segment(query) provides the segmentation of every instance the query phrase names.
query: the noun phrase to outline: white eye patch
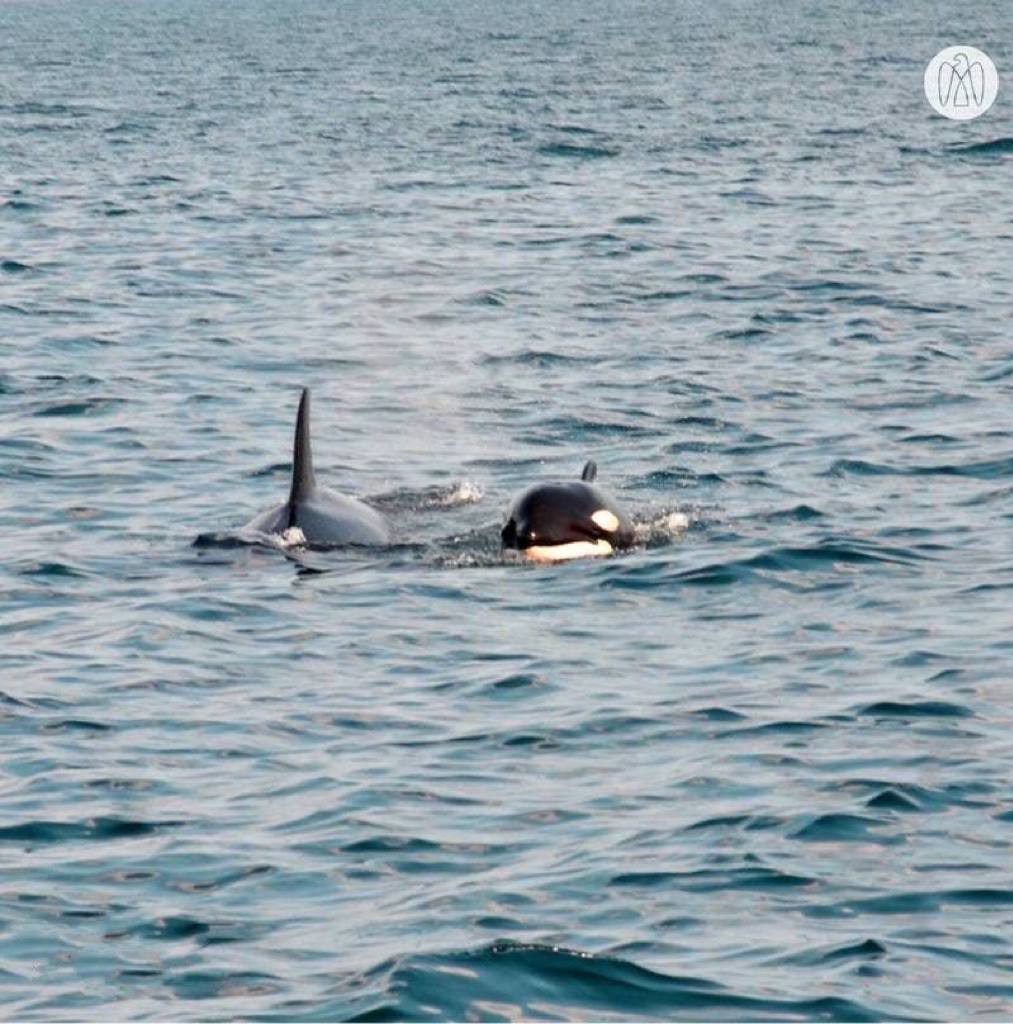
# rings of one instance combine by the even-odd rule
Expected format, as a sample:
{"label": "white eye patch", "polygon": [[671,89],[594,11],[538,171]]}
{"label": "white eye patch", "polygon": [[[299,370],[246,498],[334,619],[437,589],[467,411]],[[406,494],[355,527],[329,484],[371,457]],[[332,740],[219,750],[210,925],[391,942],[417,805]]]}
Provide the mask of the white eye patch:
{"label": "white eye patch", "polygon": [[608,532],[614,532],[618,529],[619,521],[616,515],[608,509],[601,509],[594,512],[590,518],[598,527]]}

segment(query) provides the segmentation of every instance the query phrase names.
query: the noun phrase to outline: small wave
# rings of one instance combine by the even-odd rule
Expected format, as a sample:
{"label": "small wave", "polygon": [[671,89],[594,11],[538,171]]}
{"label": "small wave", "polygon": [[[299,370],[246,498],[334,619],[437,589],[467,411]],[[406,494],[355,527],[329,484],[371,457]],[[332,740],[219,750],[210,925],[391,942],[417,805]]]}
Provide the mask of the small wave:
{"label": "small wave", "polygon": [[883,791],[866,801],[865,806],[873,810],[885,810],[906,813],[922,810],[919,804],[895,789],[891,788]]}
{"label": "small wave", "polygon": [[697,473],[688,468],[679,467],[671,470],[656,470],[637,478],[633,482],[635,486],[642,487],[653,490],[665,491],[673,487],[686,487],[702,485],[715,485],[725,483],[725,478],[716,473]]}
{"label": "small wave", "polygon": [[277,476],[287,478],[291,475],[292,470],[292,466],[291,462],[279,462],[258,468],[250,472],[248,475],[253,478]]}
{"label": "small wave", "polygon": [[922,557],[904,548],[890,548],[869,542],[837,540],[828,540],[811,546],[783,547],[774,548],[750,558],[739,560],[729,564],[749,570],[765,570],[777,572],[789,572],[808,571],[834,567],[841,564],[854,565],[873,563],[889,563],[908,564],[918,560]]}
{"label": "small wave", "polygon": [[873,284],[869,282],[850,281],[827,278],[785,281],[785,286],[794,291],[815,295],[847,293],[854,292],[869,292],[873,290]]}
{"label": "small wave", "polygon": [[663,974],[618,957],[591,954],[558,946],[501,942],[472,951],[439,955],[414,955],[383,963],[371,971],[363,986],[374,991],[359,996],[355,1021],[509,1019],[764,1019],[777,1018],[832,1021],[872,1021],[885,1015],[880,1011],[852,1000],[823,996],[796,1000],[759,997],[737,992],[709,978]]}
{"label": "small wave", "polygon": [[999,477],[1013,475],[1013,457],[958,464],[951,463],[929,466],[899,466],[873,462],[868,460],[838,459],[821,476],[839,476],[851,474],[874,476],[890,475],[905,476],[955,476],[979,479],[991,479]]}
{"label": "small wave", "polygon": [[171,990],[175,998],[181,1000],[207,1000],[271,995],[283,991],[282,979],[271,975],[253,971],[202,970],[190,970],[177,973],[166,973],[162,975],[162,983]]}
{"label": "small wave", "polygon": [[828,723],[816,721],[781,720],[760,724],[728,729],[718,734],[717,738],[772,735],[794,736],[828,728]]}
{"label": "small wave", "polygon": [[664,302],[678,300],[691,297],[695,294],[692,290],[684,289],[679,290],[663,289],[653,291],[635,296],[636,301],[647,302]]}
{"label": "small wave", "polygon": [[864,961],[880,959],[888,953],[887,947],[880,941],[869,938],[862,941],[812,949],[778,958],[771,962],[776,963],[804,967],[817,967],[823,965],[831,965],[853,961]]}
{"label": "small wave", "polygon": [[550,124],[545,127],[567,134],[586,136],[596,136],[602,134],[595,129],[573,124]]}
{"label": "small wave", "polygon": [[925,557],[905,549],[893,549],[860,542],[829,541],[809,547],[783,547],[773,548],[749,558],[737,559],[672,571],[672,566],[657,563],[635,564],[611,575],[601,583],[603,587],[635,590],[678,585],[722,586],[757,580],[784,586],[794,586],[788,582],[778,583],[777,578],[787,574],[840,571],[841,566],[856,565],[909,565]]}
{"label": "small wave", "polygon": [[630,226],[648,225],[658,222],[658,218],[654,216],[645,214],[629,214],[616,217],[615,223],[619,225]]}
{"label": "small wave", "polygon": [[182,179],[168,174],[153,174],[151,175],[143,175],[135,179],[132,183],[135,186],[148,186],[164,184],[178,184],[182,182]]}
{"label": "small wave", "polygon": [[86,733],[98,733],[112,731],[112,726],[104,723],[82,719],[66,719],[58,721],[49,722],[42,726],[42,731],[46,733],[55,733],[80,731]]}
{"label": "small wave", "polygon": [[779,547],[740,563],[754,569],[771,569],[777,571],[800,571],[823,566],[832,567],[838,564],[890,563],[909,564],[924,558],[905,548],[893,548],[864,541],[828,540],[810,547]]}
{"label": "small wave", "polygon": [[33,210],[38,209],[40,204],[21,199],[8,199],[0,205],[0,209],[5,209],[17,212],[27,212]]}
{"label": "small wave", "polygon": [[739,712],[720,706],[715,706],[698,709],[690,713],[696,716],[703,718],[709,721],[722,722],[728,722],[743,721],[747,720],[747,716]]}
{"label": "small wave", "polygon": [[558,142],[539,146],[537,151],[540,155],[576,159],[598,159],[616,157],[621,151],[617,149],[590,145],[585,146],[568,143]]}
{"label": "small wave", "polygon": [[549,684],[541,676],[531,673],[517,673],[501,677],[483,685],[480,692],[488,696],[499,698],[507,697],[511,698],[529,696],[546,689]]}
{"label": "small wave", "polygon": [[720,192],[719,195],[722,198],[737,199],[743,201],[746,205],[763,206],[772,206],[777,205],[777,201],[773,197],[755,189],[747,189],[742,189]]}
{"label": "small wave", "polygon": [[686,872],[666,871],[642,872],[629,872],[614,876],[609,884],[613,886],[647,888],[672,888],[689,892],[723,892],[729,890],[758,890],[763,891],[804,888],[816,884],[813,879],[764,867],[751,867],[722,870],[702,870]]}
{"label": "small wave", "polygon": [[508,293],[500,290],[483,290],[465,297],[459,300],[462,304],[474,306],[500,308],[506,306],[508,299]]}
{"label": "small wave", "polygon": [[894,845],[905,842],[904,836],[878,834],[872,830],[885,824],[883,819],[846,813],[828,813],[819,816],[790,835],[792,838],[806,842],[823,843],[856,842]]}
{"label": "small wave", "polygon": [[748,327],[736,329],[728,329],[715,332],[711,337],[718,340],[737,341],[757,341],[762,338],[773,336],[774,332],[766,328],[754,327]]}
{"label": "small wave", "polygon": [[[175,941],[189,939],[205,935],[211,930],[211,924],[192,917],[169,915],[134,926],[128,932],[122,933],[158,941]],[[121,933],[113,933],[113,937],[119,937]]]}
{"label": "small wave", "polygon": [[945,907],[953,904],[984,908],[994,908],[1013,905],[1013,890],[990,888],[969,888],[937,891],[898,892],[885,895],[840,901],[832,904],[815,904],[803,908],[802,913],[809,917],[822,918],[832,917],[851,918],[864,914],[901,915],[924,914],[937,914]]}
{"label": "small wave", "polygon": [[150,835],[165,828],[180,826],[182,821],[145,822],[113,817],[99,817],[83,822],[34,821],[0,828],[0,842],[12,842],[32,844],[44,844],[68,841],[101,841]]}
{"label": "small wave", "polygon": [[949,154],[960,155],[996,156],[1013,154],[1013,137],[1001,137],[996,139],[983,142],[951,147],[945,151]]}
{"label": "small wave", "polygon": [[149,135],[153,133],[157,130],[155,124],[149,124],[133,121],[125,120],[109,126],[102,129],[104,135],[109,136],[117,136],[124,135],[128,136],[139,135]]}
{"label": "small wave", "polygon": [[67,563],[54,561],[44,561],[26,565],[19,570],[19,575],[46,578],[60,577],[67,578],[85,578],[87,573]]}
{"label": "small wave", "polygon": [[868,705],[858,710],[857,715],[870,717],[911,719],[920,718],[958,718],[973,717],[973,711],[962,705],[944,701],[915,701],[911,702],[883,701]]}
{"label": "small wave", "polygon": [[908,812],[916,811],[925,813],[942,811],[955,807],[982,807],[983,803],[977,783],[951,784],[937,788],[930,788],[916,783],[876,778],[856,778],[828,784],[826,788],[829,792],[868,795],[865,806],[872,809]]}
{"label": "small wave", "polygon": [[685,831],[689,832],[716,829],[740,829],[744,831],[761,831],[783,827],[784,822],[781,818],[769,815],[761,815],[743,814],[741,815],[728,815],[705,819],[686,826]]}
{"label": "small wave", "polygon": [[480,361],[482,364],[494,366],[505,364],[514,364],[539,368],[598,362],[598,357],[575,355],[553,351],[532,349],[524,349],[514,353],[483,356]]}
{"label": "small wave", "polygon": [[109,408],[124,404],[124,399],[104,398],[94,398],[71,402],[67,402],[43,407],[35,412],[35,416],[44,417],[75,416],[84,416],[103,412]]}
{"label": "small wave", "polygon": [[980,380],[988,382],[1003,380],[1013,376],[1013,360],[1007,360],[999,363],[994,369],[991,369],[981,375]]}
{"label": "small wave", "polygon": [[637,423],[607,420],[600,416],[595,417],[576,415],[566,415],[551,418],[538,424],[539,428],[576,440],[588,437],[604,436],[609,437],[642,437],[655,436],[661,432],[658,428],[644,426]]}
{"label": "small wave", "polygon": [[812,506],[805,504],[800,504],[789,508],[778,510],[767,514],[764,518],[771,522],[804,522],[824,517],[824,513]]}
{"label": "small wave", "polygon": [[746,138],[736,137],[724,137],[712,135],[705,135],[700,137],[697,143],[699,148],[709,152],[718,152],[727,149],[738,149],[751,145],[751,140]]}
{"label": "small wave", "polygon": [[882,846],[893,846],[906,842],[903,836],[883,835],[873,830],[887,823],[883,818],[871,817],[859,814],[831,813],[820,815],[792,833],[791,838],[807,843],[876,843]]}

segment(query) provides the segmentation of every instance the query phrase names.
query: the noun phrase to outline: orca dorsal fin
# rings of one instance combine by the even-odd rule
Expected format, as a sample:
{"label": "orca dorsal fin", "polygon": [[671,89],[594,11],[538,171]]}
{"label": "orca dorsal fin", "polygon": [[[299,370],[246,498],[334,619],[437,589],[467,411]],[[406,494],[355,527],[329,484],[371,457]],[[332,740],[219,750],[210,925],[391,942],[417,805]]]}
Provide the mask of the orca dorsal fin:
{"label": "orca dorsal fin", "polygon": [[303,388],[297,415],[293,451],[292,479],[289,498],[290,526],[294,525],[295,509],[297,503],[309,497],[316,488],[313,466],[310,433],[310,392],[308,388]]}
{"label": "orca dorsal fin", "polygon": [[588,460],[583,469],[581,476],[581,480],[585,482],[592,482],[596,479],[597,473],[597,466],[594,460]]}

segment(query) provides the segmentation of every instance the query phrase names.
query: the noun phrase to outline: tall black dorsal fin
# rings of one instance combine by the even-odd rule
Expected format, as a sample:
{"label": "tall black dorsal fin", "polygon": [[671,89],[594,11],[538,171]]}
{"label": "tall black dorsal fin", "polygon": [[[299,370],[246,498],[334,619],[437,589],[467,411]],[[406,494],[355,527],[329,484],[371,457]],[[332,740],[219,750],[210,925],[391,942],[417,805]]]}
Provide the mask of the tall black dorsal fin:
{"label": "tall black dorsal fin", "polygon": [[588,460],[583,469],[581,476],[581,480],[585,482],[592,482],[596,479],[597,471],[597,466],[594,460]]}
{"label": "tall black dorsal fin", "polygon": [[293,452],[292,479],[289,500],[289,526],[295,525],[295,507],[298,502],[308,498],[316,487],[313,466],[310,435],[310,392],[308,388],[303,388],[297,415]]}

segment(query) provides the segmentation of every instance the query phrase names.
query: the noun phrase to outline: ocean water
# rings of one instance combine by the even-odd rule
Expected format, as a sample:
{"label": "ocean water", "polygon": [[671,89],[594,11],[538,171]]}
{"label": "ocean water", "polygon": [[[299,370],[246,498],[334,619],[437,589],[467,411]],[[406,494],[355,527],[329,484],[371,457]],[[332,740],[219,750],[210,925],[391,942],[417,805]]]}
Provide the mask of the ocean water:
{"label": "ocean water", "polygon": [[[2,1],[0,19],[0,1015],[7,1019],[436,1019],[991,1020],[1013,1015],[1013,379],[1011,227],[1013,12],[1005,2],[796,4],[446,0]],[[642,525],[646,541],[624,556],[546,568],[502,559],[496,531],[510,495],[535,480],[575,476],[587,457]],[[331,487],[378,501],[394,521],[398,543],[387,551],[302,552],[236,544],[235,529],[286,493],[295,403],[312,386],[317,475]],[[945,44],[980,45],[999,65],[1000,99],[985,117],[959,125],[934,115],[921,92],[924,63]]]}

